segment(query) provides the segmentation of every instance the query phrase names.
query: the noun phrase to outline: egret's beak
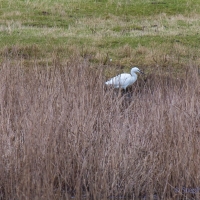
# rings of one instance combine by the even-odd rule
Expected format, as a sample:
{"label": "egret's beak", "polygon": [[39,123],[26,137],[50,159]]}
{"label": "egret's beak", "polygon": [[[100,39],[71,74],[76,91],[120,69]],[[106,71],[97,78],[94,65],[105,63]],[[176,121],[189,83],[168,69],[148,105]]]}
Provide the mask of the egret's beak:
{"label": "egret's beak", "polygon": [[140,73],[144,75],[146,74],[144,72],[140,70]]}

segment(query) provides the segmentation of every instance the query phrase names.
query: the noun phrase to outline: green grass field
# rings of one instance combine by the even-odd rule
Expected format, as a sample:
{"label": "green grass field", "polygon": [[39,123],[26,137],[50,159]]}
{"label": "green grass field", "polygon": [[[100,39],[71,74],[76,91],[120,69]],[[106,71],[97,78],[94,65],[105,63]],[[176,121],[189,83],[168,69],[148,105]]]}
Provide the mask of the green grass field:
{"label": "green grass field", "polygon": [[200,40],[199,29],[200,1],[192,0],[188,1],[184,0],[173,0],[163,1],[143,0],[145,1],[136,0],[133,2],[129,0],[85,1],[66,1],[62,0],[52,1],[25,1],[0,1],[0,36],[1,60],[5,55],[25,59],[27,67],[32,59],[37,59],[38,63],[51,62],[54,53],[63,61],[67,61],[74,54],[78,54],[84,58],[88,59],[93,64],[108,64],[109,58],[113,59],[109,66],[120,66],[121,69],[128,68],[132,65],[142,66],[144,69],[148,67],[153,67],[157,65],[161,67],[168,65],[174,66],[175,69],[179,69],[188,64],[188,60],[197,62],[199,65],[199,48]]}

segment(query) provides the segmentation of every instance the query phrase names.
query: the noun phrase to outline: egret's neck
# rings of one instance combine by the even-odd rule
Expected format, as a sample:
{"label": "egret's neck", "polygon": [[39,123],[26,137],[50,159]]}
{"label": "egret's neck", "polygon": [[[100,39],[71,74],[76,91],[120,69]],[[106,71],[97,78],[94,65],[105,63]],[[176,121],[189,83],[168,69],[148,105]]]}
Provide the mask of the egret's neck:
{"label": "egret's neck", "polygon": [[137,78],[137,74],[134,72],[132,72],[131,75],[132,76],[136,78]]}

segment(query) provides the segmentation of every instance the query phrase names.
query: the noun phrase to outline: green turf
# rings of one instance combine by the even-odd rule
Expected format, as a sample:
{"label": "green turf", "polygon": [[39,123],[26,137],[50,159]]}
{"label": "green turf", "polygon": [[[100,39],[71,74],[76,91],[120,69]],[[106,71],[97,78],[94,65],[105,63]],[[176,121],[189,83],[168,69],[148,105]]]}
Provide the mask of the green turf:
{"label": "green turf", "polygon": [[[100,0],[92,1],[87,0],[83,1],[79,0],[73,1],[59,0],[55,1],[51,0],[23,0],[15,1],[11,0],[5,1],[0,0],[0,54],[2,58],[8,49],[22,49],[23,52],[28,48],[30,52],[33,46],[37,48],[38,53],[34,55],[34,59],[51,59],[54,52],[57,51],[62,58],[66,59],[75,52],[80,51],[80,55],[91,55],[90,62],[100,63],[104,62],[106,56],[114,58],[113,64],[122,63],[129,66],[135,58],[137,64],[141,64],[142,58],[146,64],[152,61],[150,53],[157,49],[156,54],[171,54],[168,52],[179,52],[179,58],[188,58],[185,52],[192,52],[197,55],[200,38],[200,23],[198,19],[200,15],[200,0],[192,0],[188,1],[184,0],[137,0],[133,1],[127,0]],[[127,53],[127,45],[132,53]],[[141,51],[141,47],[146,50]]]}

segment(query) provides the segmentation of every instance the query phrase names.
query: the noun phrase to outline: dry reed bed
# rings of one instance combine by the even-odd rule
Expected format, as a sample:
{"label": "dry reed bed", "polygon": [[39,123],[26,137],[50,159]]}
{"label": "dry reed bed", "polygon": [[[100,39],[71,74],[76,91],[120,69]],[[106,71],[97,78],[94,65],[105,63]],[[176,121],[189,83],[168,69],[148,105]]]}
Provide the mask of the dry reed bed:
{"label": "dry reed bed", "polygon": [[200,164],[199,153],[200,127],[199,123],[200,117],[200,83],[198,74],[195,67],[189,65],[187,74],[182,80],[178,79],[163,78],[152,75],[139,85],[135,84],[132,89],[133,96],[121,96],[111,89],[105,90],[104,85],[103,66],[99,66],[96,71],[89,68],[87,63],[83,62],[79,59],[73,59],[64,66],[55,63],[53,67],[40,68],[36,65],[29,70],[25,70],[19,61],[15,66],[8,60],[1,64],[0,81],[0,121],[1,143],[0,148],[1,152],[0,169],[0,199],[72,199],[115,199],[119,198],[136,199],[153,199],[153,195],[160,199],[199,199],[199,193],[192,194],[188,192],[184,192],[183,187],[190,188],[200,187]]}

